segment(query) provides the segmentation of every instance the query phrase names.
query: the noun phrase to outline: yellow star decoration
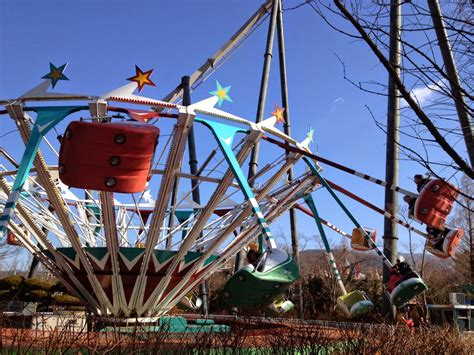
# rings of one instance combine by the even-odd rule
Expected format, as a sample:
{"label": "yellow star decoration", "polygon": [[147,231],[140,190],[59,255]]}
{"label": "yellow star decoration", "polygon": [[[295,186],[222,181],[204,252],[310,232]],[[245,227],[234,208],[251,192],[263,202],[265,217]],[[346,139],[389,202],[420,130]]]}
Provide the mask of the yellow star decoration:
{"label": "yellow star decoration", "polygon": [[156,86],[156,85],[150,78],[151,75],[153,71],[153,69],[152,69],[148,71],[144,72],[136,65],[135,64],[136,74],[136,75],[126,79],[130,81],[135,81],[138,85],[138,91],[140,92],[143,88],[145,85]]}
{"label": "yellow star decoration", "polygon": [[283,124],[285,121],[285,119],[283,115],[285,110],[285,108],[281,108],[277,106],[279,105],[275,105],[275,109],[271,114],[276,117],[276,123],[282,122]]}

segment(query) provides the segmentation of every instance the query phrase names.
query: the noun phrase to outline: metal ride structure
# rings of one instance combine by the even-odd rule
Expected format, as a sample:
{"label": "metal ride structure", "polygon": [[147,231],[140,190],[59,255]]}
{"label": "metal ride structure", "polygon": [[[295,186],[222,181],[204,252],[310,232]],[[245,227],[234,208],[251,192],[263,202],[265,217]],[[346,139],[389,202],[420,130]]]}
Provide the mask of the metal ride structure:
{"label": "metal ride structure", "polygon": [[[7,113],[16,121],[26,146],[20,167],[2,172],[2,189],[7,198],[1,219],[1,233],[11,235],[39,260],[73,292],[78,295],[96,312],[104,315],[147,316],[164,314],[199,283],[228,262],[240,248],[258,237],[263,251],[262,265],[292,264],[291,258],[277,247],[268,225],[276,220],[302,196],[318,188],[317,179],[308,171],[292,181],[282,179],[290,167],[300,162],[302,155],[295,153],[287,155],[285,149],[255,174],[253,190],[240,168],[255,143],[265,134],[276,137],[300,149],[308,150],[309,138],[300,144],[274,127],[277,120],[274,116],[258,124],[215,108],[220,98],[216,96],[186,107],[132,94],[138,83],[132,83],[101,96],[51,94],[43,90],[50,84],[45,82],[26,95],[5,105]],[[208,134],[208,142],[214,140],[213,157],[194,176],[181,170],[187,135],[192,125]],[[195,179],[202,188],[212,191],[202,205],[191,204],[189,187],[175,205],[169,204],[172,187],[177,180],[180,186],[190,179]],[[68,124],[60,138],[60,149],[54,148],[51,130],[74,113],[85,110],[85,116]],[[170,214],[177,215],[180,224],[171,229],[165,224]],[[142,122],[113,117],[112,112],[127,112],[128,117],[142,118]],[[147,107],[145,111],[127,107],[114,107],[112,103]],[[61,106],[61,101],[81,101],[81,105]],[[291,282],[298,277],[298,267],[292,265]],[[31,102],[48,101],[48,106],[33,106]],[[155,108],[171,109],[166,113],[157,113]],[[145,123],[143,117],[152,118],[156,123]],[[156,199],[149,195],[156,188]],[[34,120],[30,115],[31,111],[37,114]],[[37,149],[46,142],[46,148]]]}
{"label": "metal ride structure", "polygon": [[[298,266],[293,258],[277,245],[269,226],[292,208],[296,207],[314,218],[325,246],[329,262],[341,289],[338,304],[347,316],[354,316],[370,310],[373,305],[365,294],[359,291],[347,292],[338,273],[322,224],[351,239],[352,248],[361,251],[375,250],[389,268],[396,269],[375,244],[375,231],[362,227],[334,192],[338,191],[425,237],[429,236],[323,177],[319,162],[414,198],[415,194],[323,158],[310,152],[313,130],[300,142],[280,130],[277,124],[283,121],[282,110],[277,108],[271,117],[257,123],[214,107],[230,100],[228,89],[217,82],[217,89],[210,98],[193,104],[178,104],[184,88],[180,85],[162,101],[134,94],[146,84],[154,85],[150,78],[152,70],[144,72],[138,67],[131,83],[102,95],[64,94],[47,91],[64,77],[65,66],[57,67],[51,64],[51,71],[39,85],[18,98],[0,101],[4,108],[0,114],[8,114],[15,122],[25,146],[22,159],[18,164],[3,148],[0,153],[0,234],[7,237],[8,243],[23,246],[72,292],[77,295],[98,315],[132,317],[162,316],[216,271],[228,266],[238,252],[253,242],[258,241],[258,260],[239,269],[227,282],[224,293],[230,306],[271,305],[279,312],[287,311],[293,305],[284,298],[284,292],[299,276]],[[444,181],[434,180],[418,195],[413,217],[430,226],[444,231],[443,243],[428,248],[433,254],[444,258],[452,256],[463,230],[445,228],[445,222],[456,197],[455,189]],[[277,9],[280,4],[278,0],[266,2],[219,51],[190,77],[190,87],[194,90],[219,67],[265,17],[270,8]],[[325,187],[355,225],[351,236],[319,217],[311,192]],[[385,286],[393,304],[400,307],[427,288],[419,276],[411,269]],[[191,128],[208,143],[200,151],[202,163],[187,173],[182,166]],[[256,144],[271,147],[273,154],[260,161],[260,168],[247,179],[242,168]],[[292,168],[300,173],[296,177],[286,178]],[[198,202],[194,197],[197,190],[201,192]],[[298,204],[305,201],[310,211]]]}

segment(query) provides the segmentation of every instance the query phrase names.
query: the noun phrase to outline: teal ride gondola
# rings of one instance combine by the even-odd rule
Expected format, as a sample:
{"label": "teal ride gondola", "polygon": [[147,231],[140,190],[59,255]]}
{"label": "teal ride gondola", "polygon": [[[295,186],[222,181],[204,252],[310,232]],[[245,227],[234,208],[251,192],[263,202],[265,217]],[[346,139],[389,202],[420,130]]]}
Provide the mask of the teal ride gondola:
{"label": "teal ride gondola", "polygon": [[391,303],[398,308],[402,307],[415,297],[428,289],[427,285],[423,281],[419,276],[408,264],[404,263],[403,269],[397,268],[392,269],[389,282],[386,286],[386,290],[390,297]]}
{"label": "teal ride gondola", "polygon": [[282,296],[287,289],[300,276],[298,264],[283,250],[279,249],[275,249],[265,254],[266,258],[256,267],[251,264],[245,266],[236,272],[227,282],[224,288],[224,292],[225,302],[229,305],[235,307],[241,307],[259,305],[268,305],[273,304],[274,300]]}

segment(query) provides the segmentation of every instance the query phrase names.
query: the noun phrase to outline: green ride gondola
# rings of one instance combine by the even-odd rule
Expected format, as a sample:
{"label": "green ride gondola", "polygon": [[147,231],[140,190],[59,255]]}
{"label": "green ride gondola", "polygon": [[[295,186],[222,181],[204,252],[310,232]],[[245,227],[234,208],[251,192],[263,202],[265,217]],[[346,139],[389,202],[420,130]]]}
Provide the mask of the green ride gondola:
{"label": "green ride gondola", "polygon": [[285,313],[289,311],[294,308],[294,303],[289,300],[282,296],[282,297],[274,301],[270,306],[271,309],[278,313]]}
{"label": "green ride gondola", "polygon": [[423,281],[420,277],[415,277],[407,280],[399,284],[390,294],[390,299],[393,305],[398,308],[402,307],[412,299],[416,298],[415,297],[428,289],[427,285]]}
{"label": "green ride gondola", "polygon": [[[312,162],[306,158],[303,158],[312,172],[316,175],[321,183],[328,191],[343,210],[361,232],[363,236],[367,241],[370,247],[382,258],[384,262],[391,270],[391,276],[388,285],[385,285],[385,290],[388,294],[393,305],[397,307],[401,307],[429,288],[427,286],[414,270],[406,263],[402,257],[398,257],[397,264],[393,265],[384,254],[377,246],[366,230],[362,228],[358,221],[354,217],[334,192],[327,182],[315,168]],[[313,205],[313,214],[318,215]]]}
{"label": "green ride gondola", "polygon": [[241,307],[259,305],[269,305],[273,303],[275,299],[281,297],[291,284],[297,280],[300,274],[298,265],[283,249],[275,249],[270,252],[265,253],[266,257],[257,268],[251,264],[245,266],[236,272],[227,282],[224,288],[224,292],[225,302],[231,306],[236,307]]}
{"label": "green ride gondola", "polygon": [[392,304],[398,308],[402,307],[415,297],[428,289],[427,285],[423,281],[413,269],[404,261],[403,257],[399,257],[397,260],[397,264],[392,268],[390,278],[388,283],[385,287],[385,291],[389,294]]}
{"label": "green ride gondola", "polygon": [[338,297],[337,302],[339,307],[347,317],[353,317],[371,311],[374,306],[367,296],[364,291],[355,290],[348,293],[344,285],[340,274],[337,268],[336,262],[325,233],[314,201],[311,195],[309,194],[304,197],[304,199],[311,211],[311,213],[317,225],[322,240],[325,247],[326,253],[332,272],[341,291],[342,295]]}
{"label": "green ride gondola", "polygon": [[374,308],[374,304],[368,299],[367,295],[362,291],[356,290],[340,296],[337,300],[337,303],[340,308],[348,317],[357,316],[370,311]]}

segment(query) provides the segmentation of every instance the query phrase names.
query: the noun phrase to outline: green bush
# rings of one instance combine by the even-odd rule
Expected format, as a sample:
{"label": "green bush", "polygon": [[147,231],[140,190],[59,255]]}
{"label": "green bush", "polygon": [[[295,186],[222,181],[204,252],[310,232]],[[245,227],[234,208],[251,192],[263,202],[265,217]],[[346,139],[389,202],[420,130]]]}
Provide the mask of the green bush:
{"label": "green bush", "polygon": [[25,278],[21,276],[16,275],[12,275],[0,279],[0,290],[8,290],[20,288],[23,284],[25,280]]}
{"label": "green bush", "polygon": [[53,297],[53,302],[56,304],[66,304],[77,305],[81,305],[82,303],[80,299],[74,296],[65,294],[66,295],[57,295]]}
{"label": "green bush", "polygon": [[45,280],[33,278],[29,279],[26,279],[24,283],[24,287],[29,290],[42,290],[47,292],[51,292],[51,289],[55,286],[56,282],[56,281]]}
{"label": "green bush", "polygon": [[29,302],[39,302],[43,303],[47,302],[51,299],[51,295],[46,291],[42,290],[33,290],[28,293],[25,293],[22,298],[22,301]]}

